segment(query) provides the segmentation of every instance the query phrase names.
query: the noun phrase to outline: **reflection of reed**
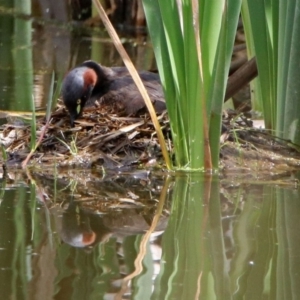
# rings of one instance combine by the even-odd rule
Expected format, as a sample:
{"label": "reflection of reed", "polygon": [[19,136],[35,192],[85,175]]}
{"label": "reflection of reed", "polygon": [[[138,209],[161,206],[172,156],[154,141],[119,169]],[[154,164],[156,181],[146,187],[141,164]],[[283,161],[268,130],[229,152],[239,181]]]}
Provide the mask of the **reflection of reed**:
{"label": "reflection of reed", "polygon": [[69,13],[66,1],[55,2],[47,0],[39,0],[40,13],[44,21],[43,25],[40,24],[35,26],[33,37],[34,46],[33,51],[35,69],[42,73],[46,72],[51,73],[53,69],[57,72],[65,72],[69,67],[71,48],[71,38],[70,31],[62,26],[58,27],[51,23],[51,20],[59,21],[62,24],[67,24],[69,20]]}
{"label": "reflection of reed", "polygon": [[119,299],[121,300],[123,296],[127,291],[129,287],[129,283],[132,279],[140,274],[143,270],[142,262],[145,257],[147,249],[148,248],[146,248],[152,233],[153,233],[157,226],[162,213],[165,201],[167,197],[169,186],[170,188],[170,179],[169,176],[166,180],[160,195],[159,202],[154,216],[150,227],[146,232],[143,237],[140,243],[139,252],[136,258],[134,263],[135,269],[135,271],[128,275],[124,278],[122,284],[121,289],[117,294],[114,299]]}
{"label": "reflection of reed", "polygon": [[71,35],[68,29],[54,25],[53,20],[60,22],[62,24],[67,24],[69,20],[69,8],[66,1],[60,1],[56,3],[48,0],[39,0],[34,6],[36,15],[41,15],[44,22],[42,23],[35,24],[33,34],[33,63],[35,72],[34,83],[34,94],[37,108],[46,107],[47,96],[50,94],[51,78],[51,74],[53,70],[57,73],[65,73],[68,68],[70,63],[71,45]]}
{"label": "reflection of reed", "polygon": [[101,2],[105,9],[107,15],[109,15],[111,21],[117,27],[122,27],[123,30],[132,31],[140,30],[141,28],[144,29],[146,21],[145,22],[145,17],[142,4],[142,1],[132,0],[134,1],[111,0],[107,0]]}
{"label": "reflection of reed", "polygon": [[[15,98],[18,104],[18,110],[30,111],[31,109],[32,90],[33,84],[33,75],[32,52],[32,44],[31,40],[32,28],[32,24],[30,20],[24,20],[16,18],[14,21],[14,31],[15,39],[13,60],[14,62],[16,76],[15,77],[15,85],[14,90],[15,94]],[[18,12],[30,15],[31,11],[31,0],[26,0],[18,2],[15,8]]]}

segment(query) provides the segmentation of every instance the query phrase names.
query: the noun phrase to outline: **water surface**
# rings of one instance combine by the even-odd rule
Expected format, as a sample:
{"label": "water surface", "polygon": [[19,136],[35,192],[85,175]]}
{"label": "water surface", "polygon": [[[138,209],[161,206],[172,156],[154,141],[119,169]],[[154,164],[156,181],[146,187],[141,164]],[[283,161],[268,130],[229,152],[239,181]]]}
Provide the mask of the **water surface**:
{"label": "water surface", "polygon": [[129,176],[96,174],[88,178],[84,171],[84,179],[75,181],[79,172],[73,171],[71,180],[62,174],[46,177],[36,173],[24,175],[10,173],[8,177],[2,181],[0,213],[0,261],[1,293],[5,299],[197,299],[296,299],[300,296],[299,285],[300,241],[298,233],[300,208],[299,199],[299,189],[294,187],[292,179],[280,180],[263,184],[259,181],[250,183],[241,181],[234,186],[227,179],[209,178],[202,176],[182,176],[173,178]]}
{"label": "water surface", "polygon": [[[5,10],[1,12],[0,29],[0,111],[31,111],[31,100],[33,95],[36,109],[44,109],[48,98],[52,72],[54,72],[56,80],[61,75],[65,75],[67,71],[86,60],[92,59],[106,66],[119,66],[123,64],[121,59],[103,28],[93,29],[78,23],[68,21],[67,12],[58,16],[54,15],[51,19],[48,14],[26,17],[22,14],[12,14]],[[140,34],[133,37],[121,36],[125,47],[138,70],[148,70],[155,67],[153,51],[146,36]]]}

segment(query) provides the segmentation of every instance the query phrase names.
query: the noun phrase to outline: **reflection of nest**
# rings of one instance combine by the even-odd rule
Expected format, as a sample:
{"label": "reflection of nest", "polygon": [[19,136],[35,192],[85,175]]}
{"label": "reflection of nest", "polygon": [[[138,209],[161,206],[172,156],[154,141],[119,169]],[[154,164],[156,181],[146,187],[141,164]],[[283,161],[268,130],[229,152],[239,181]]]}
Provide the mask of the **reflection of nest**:
{"label": "reflection of nest", "polygon": [[[69,219],[69,224],[75,224],[77,228],[86,228],[90,224],[94,232],[99,232],[100,228],[105,228],[105,233],[110,232],[119,235],[129,235],[143,232],[149,229],[154,217],[158,210],[160,203],[164,204],[156,230],[161,230],[165,229],[170,212],[171,199],[173,186],[173,182],[169,181],[166,182],[164,177],[160,176],[147,176],[147,171],[141,171],[130,174],[111,175],[107,173],[103,178],[96,172],[87,172],[74,169],[67,172],[60,172],[54,176],[50,171],[46,172],[33,172],[31,174],[37,188],[37,195],[41,202],[45,203],[50,210],[58,212],[60,216],[62,211],[65,219]],[[168,189],[164,189],[165,185]]]}
{"label": "reflection of nest", "polygon": [[[87,108],[81,118],[77,120],[75,128],[70,128],[69,116],[63,106],[58,105],[56,111],[52,114],[52,118],[41,144],[36,151],[30,163],[32,165],[42,163],[51,166],[54,164],[58,166],[81,166],[86,167],[91,166],[95,163],[102,164],[107,167],[128,166],[133,164],[146,163],[153,158],[160,157],[160,149],[153,125],[148,115],[137,117],[119,117],[112,112],[108,112],[108,107]],[[30,151],[30,144],[31,134],[29,125],[19,125],[7,124],[2,126],[1,140],[10,156],[8,161],[8,165],[13,164],[19,165],[25,158]],[[45,118],[37,118],[37,139],[38,139],[45,125]],[[166,128],[168,121],[165,113],[158,117],[162,128]]]}
{"label": "reflection of nest", "polygon": [[[153,214],[156,210],[156,206],[161,197],[162,189],[165,184],[165,178],[161,174],[155,175],[143,170],[127,173],[114,174],[114,171],[108,172],[104,175],[95,169],[92,173],[88,170],[79,170],[75,169],[67,170],[61,170],[54,175],[52,170],[35,171],[30,174],[41,191],[38,195],[47,195],[47,199],[51,199],[54,206],[58,205],[63,207],[71,201],[79,205],[86,211],[100,214],[125,210],[129,209],[138,211],[143,214]],[[165,201],[168,202],[173,187],[172,183],[169,183]]]}

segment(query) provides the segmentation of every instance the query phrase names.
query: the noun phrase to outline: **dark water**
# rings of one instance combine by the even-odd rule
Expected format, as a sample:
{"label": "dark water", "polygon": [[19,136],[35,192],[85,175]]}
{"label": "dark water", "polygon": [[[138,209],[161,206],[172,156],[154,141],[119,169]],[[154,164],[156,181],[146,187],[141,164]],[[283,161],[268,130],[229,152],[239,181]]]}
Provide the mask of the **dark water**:
{"label": "dark water", "polygon": [[291,179],[276,181],[265,184],[235,179],[234,183],[227,179],[209,178],[202,176],[182,176],[170,178],[153,175],[147,178],[140,173],[130,176],[94,174],[71,171],[67,174],[50,175],[9,173],[7,179],[2,181],[0,215],[0,283],[2,299],[298,299],[300,294],[299,287],[300,242],[299,238],[300,218],[300,192]]}
{"label": "dark water", "polygon": [[[298,186],[292,177],[273,179],[271,175],[267,182],[235,178],[210,178],[203,175],[169,177],[155,174],[149,175],[143,171],[132,174],[102,174],[100,170],[55,170],[51,172],[10,172],[0,180],[0,299],[106,299],[254,299],[300,299],[300,240],[299,236],[300,220],[300,194]],[[49,90],[51,74],[55,72],[56,78],[72,67],[87,59],[93,59],[105,65],[121,65],[121,60],[104,31],[98,30],[91,31],[68,21],[68,12],[57,4],[58,9],[43,7],[30,18],[0,10],[0,111],[30,111],[30,101],[33,94],[37,109],[44,109]],[[128,39],[125,35],[125,46],[138,69],[150,69],[154,67],[153,53],[145,35]]]}

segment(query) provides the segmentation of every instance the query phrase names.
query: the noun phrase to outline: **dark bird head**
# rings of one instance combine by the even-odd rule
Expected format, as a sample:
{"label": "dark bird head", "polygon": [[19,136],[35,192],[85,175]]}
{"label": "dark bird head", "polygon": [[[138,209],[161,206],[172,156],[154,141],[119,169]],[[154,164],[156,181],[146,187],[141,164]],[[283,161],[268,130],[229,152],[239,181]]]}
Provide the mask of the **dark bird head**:
{"label": "dark bird head", "polygon": [[94,88],[99,78],[99,74],[101,73],[101,68],[96,62],[88,61],[75,68],[68,73],[64,79],[62,86],[62,97],[65,105],[70,114],[71,122],[71,126],[74,127],[74,122],[82,113],[83,108],[91,96]]}

